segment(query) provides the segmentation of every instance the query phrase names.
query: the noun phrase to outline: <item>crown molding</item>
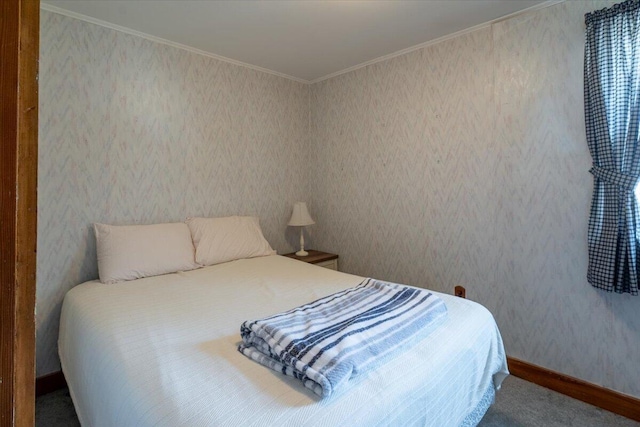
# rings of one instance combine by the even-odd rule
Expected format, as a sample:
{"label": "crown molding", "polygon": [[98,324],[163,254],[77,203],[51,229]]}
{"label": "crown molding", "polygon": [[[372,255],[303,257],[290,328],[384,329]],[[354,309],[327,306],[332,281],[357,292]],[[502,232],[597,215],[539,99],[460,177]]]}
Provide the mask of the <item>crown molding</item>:
{"label": "crown molding", "polygon": [[549,0],[539,4],[485,23],[481,24],[426,42],[391,53],[351,67],[324,76],[310,81],[310,84],[318,83],[365,67],[416,51],[442,42],[448,40],[489,27],[494,24],[510,19],[523,14],[549,7],[550,6],[565,2],[567,0]]}
{"label": "crown molding", "polygon": [[550,6],[565,2],[567,0],[549,0],[542,3],[488,22],[459,31],[439,38],[403,49],[356,65],[312,80],[306,80],[222,56],[208,52],[131,29],[54,6],[41,2],[41,9],[73,18],[135,36],[211,58],[224,62],[280,77],[304,84],[311,85],[381,62],[425,48],[490,26],[526,13],[546,8]]}
{"label": "crown molding", "polygon": [[271,70],[208,52],[175,42],[151,35],[105,21],[74,12],[41,2],[41,9],[104,27],[120,32],[139,37],[151,41],[184,50],[207,57],[235,65],[287,79],[308,85],[309,81]]}

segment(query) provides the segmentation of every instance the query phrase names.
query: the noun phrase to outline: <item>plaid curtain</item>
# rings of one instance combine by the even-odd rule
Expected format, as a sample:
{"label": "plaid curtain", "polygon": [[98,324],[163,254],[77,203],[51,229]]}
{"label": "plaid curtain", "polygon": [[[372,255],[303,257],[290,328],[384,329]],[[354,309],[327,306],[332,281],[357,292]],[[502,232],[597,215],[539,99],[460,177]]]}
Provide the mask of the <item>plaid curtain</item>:
{"label": "plaid curtain", "polygon": [[634,192],[640,179],[640,147],[638,139],[640,112],[640,1],[630,0],[609,8],[585,14],[586,36],[584,74],[585,115],[587,142],[593,161],[593,166],[590,171],[594,177],[594,187],[588,233],[589,254],[588,281],[593,286],[610,292],[638,294],[639,261],[636,256],[640,251],[639,237],[640,211],[637,198]]}

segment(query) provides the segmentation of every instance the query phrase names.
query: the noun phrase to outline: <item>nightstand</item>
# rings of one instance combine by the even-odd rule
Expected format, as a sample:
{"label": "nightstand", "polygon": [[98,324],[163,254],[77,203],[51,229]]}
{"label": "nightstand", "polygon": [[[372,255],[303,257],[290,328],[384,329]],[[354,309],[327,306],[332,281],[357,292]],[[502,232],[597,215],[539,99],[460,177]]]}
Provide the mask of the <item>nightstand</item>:
{"label": "nightstand", "polygon": [[294,259],[334,270],[338,271],[338,260],[339,256],[335,254],[328,253],[314,250],[307,250],[309,255],[302,257],[298,256],[293,253],[284,254],[284,256]]}

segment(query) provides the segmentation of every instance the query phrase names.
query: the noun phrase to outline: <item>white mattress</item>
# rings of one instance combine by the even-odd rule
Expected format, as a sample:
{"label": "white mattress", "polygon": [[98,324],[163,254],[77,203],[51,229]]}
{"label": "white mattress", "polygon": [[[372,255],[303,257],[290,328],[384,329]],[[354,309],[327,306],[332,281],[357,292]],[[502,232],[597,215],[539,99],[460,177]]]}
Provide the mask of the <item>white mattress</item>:
{"label": "white mattress", "polygon": [[62,366],[82,426],[265,426],[269,425],[314,426],[399,425],[458,426],[498,387],[507,374],[505,353],[499,332],[492,316],[484,307],[470,301],[439,293],[447,305],[448,317],[445,323],[413,348],[366,375],[347,391],[330,400],[321,400],[295,380],[272,371],[250,360],[237,351],[240,325],[244,320],[258,318],[294,307],[359,283],[362,278],[274,255],[231,262],[184,273],[179,273],[108,285],[93,281],[77,286],[68,292],[63,303],[59,341],[59,349]]}

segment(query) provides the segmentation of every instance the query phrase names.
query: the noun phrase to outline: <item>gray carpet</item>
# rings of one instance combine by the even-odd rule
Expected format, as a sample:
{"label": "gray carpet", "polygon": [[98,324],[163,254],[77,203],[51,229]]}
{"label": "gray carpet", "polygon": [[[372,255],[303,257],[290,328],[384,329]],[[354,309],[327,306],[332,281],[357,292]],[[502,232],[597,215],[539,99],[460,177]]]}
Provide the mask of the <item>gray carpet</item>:
{"label": "gray carpet", "polygon": [[[497,395],[495,404],[490,408],[479,426],[484,427],[563,427],[567,426],[584,427],[640,427],[639,423],[592,406],[511,376],[506,379]],[[36,398],[36,427],[57,427],[80,426],[78,422],[68,390],[64,389]]]}
{"label": "gray carpet", "polygon": [[505,426],[516,427],[563,427],[567,426],[584,427],[605,427],[609,426],[622,427],[640,427],[640,423],[601,409],[515,377],[509,376],[504,382],[502,388],[497,392],[496,401],[489,409],[479,426],[484,427],[501,427]]}

